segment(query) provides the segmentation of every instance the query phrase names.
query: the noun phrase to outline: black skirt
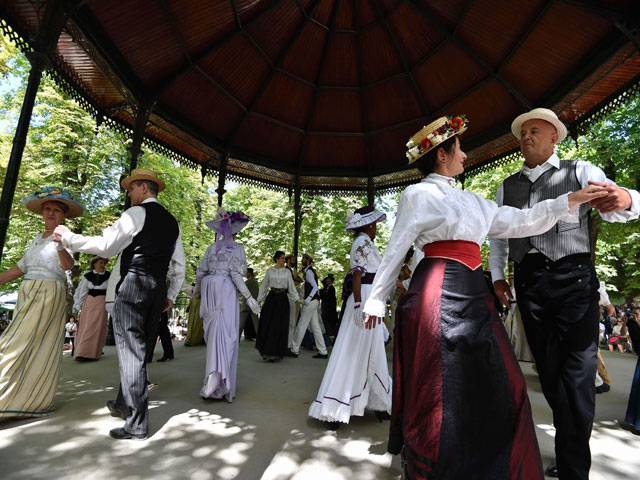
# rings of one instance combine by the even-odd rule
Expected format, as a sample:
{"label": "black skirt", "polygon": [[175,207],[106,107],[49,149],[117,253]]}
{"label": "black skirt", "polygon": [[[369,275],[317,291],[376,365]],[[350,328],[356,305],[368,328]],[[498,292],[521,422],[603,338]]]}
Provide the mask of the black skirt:
{"label": "black skirt", "polygon": [[409,289],[398,308],[395,333],[393,399],[389,452],[404,454],[408,479],[452,479],[533,480],[543,478],[540,456],[533,426],[525,380],[512,351],[503,326],[497,317],[481,268],[471,270],[458,262],[437,258],[425,258],[416,269]]}
{"label": "black skirt", "polygon": [[287,291],[283,289],[272,289],[267,296],[261,311],[259,322],[258,334],[256,341],[256,347],[262,356],[275,357],[282,357],[287,353],[288,347],[288,339],[290,308]]}

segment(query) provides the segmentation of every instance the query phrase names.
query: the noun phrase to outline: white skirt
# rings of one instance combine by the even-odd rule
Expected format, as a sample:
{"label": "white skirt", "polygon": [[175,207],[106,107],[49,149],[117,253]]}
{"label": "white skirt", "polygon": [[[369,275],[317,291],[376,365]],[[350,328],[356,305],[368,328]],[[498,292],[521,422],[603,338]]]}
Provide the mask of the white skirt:
{"label": "white skirt", "polygon": [[[362,416],[365,409],[391,412],[392,382],[389,372],[384,342],[388,336],[388,332],[383,322],[370,331],[354,323],[353,294],[348,299],[336,342],[331,353],[323,379],[317,395],[309,408],[309,416],[324,421],[348,423],[351,415]],[[372,285],[365,284],[361,286],[362,306],[364,306]]]}

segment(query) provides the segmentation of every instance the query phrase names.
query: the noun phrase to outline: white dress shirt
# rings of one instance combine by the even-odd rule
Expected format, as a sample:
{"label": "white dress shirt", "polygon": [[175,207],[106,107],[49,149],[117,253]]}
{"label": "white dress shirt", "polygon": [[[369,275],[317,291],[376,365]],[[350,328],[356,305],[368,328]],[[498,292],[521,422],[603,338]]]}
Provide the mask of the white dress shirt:
{"label": "white dress shirt", "polygon": [[474,193],[456,188],[455,182],[452,178],[432,173],[419,183],[406,188],[400,198],[395,225],[381,264],[377,271],[370,296],[365,305],[364,312],[382,318],[385,313],[385,302],[394,286],[406,254],[413,243],[417,249],[422,249],[424,245],[438,241],[451,240],[465,240],[481,245],[487,236],[504,238],[528,236],[543,233],[569,213],[567,193],[557,198],[540,202],[531,209],[520,209],[504,206],[500,207],[494,202],[486,199]]}
{"label": "white dress shirt", "polygon": [[[492,239],[490,241],[490,249],[489,266],[493,281],[504,280],[504,272],[509,255],[508,239]],[[587,187],[589,181],[605,182],[615,184],[614,182],[607,178],[602,169],[586,161],[576,161],[576,176],[581,187]],[[601,218],[608,222],[625,222],[637,218],[640,213],[640,193],[630,189],[626,189],[631,196],[632,202],[631,208],[625,211],[600,214]],[[553,168],[558,169],[561,161],[555,152],[543,163],[533,168],[523,165],[520,173],[533,183],[543,174]],[[579,209],[575,209],[572,213],[562,220],[571,223],[579,223]],[[503,205],[504,192],[502,183],[496,194],[496,201],[497,205]]]}
{"label": "white dress shirt", "polygon": [[[104,229],[101,236],[85,236],[68,231],[61,236],[63,245],[76,252],[90,253],[106,258],[112,257],[120,253],[131,244],[134,238],[143,228],[146,217],[146,210],[140,206],[135,206],[126,210],[114,224]],[[167,298],[174,302],[177,295],[183,283],[185,275],[185,256],[180,233],[179,233],[171,260],[168,273],[170,280],[168,284]],[[154,202],[159,203],[157,199],[152,197],[144,200],[142,204]]]}

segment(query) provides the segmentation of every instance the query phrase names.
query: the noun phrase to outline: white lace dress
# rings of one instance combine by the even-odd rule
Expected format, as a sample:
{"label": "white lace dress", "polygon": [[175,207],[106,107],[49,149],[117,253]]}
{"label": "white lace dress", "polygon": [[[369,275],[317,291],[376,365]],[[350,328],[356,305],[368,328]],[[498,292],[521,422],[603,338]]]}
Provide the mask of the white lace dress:
{"label": "white lace dress", "polygon": [[[319,390],[309,409],[309,416],[324,421],[348,423],[351,416],[362,416],[366,410],[391,412],[392,381],[389,372],[384,342],[388,333],[383,323],[368,331],[354,320],[354,299],[352,293],[346,303],[344,316]],[[350,255],[351,271],[358,270],[363,274],[376,272],[382,258],[374,243],[365,233],[361,233],[353,242]],[[361,284],[361,303],[363,307],[371,291],[371,284]]]}
{"label": "white lace dress", "polygon": [[230,246],[223,246],[217,254],[215,243],[207,250],[196,272],[196,291],[201,293],[200,315],[203,321],[204,335],[207,346],[206,371],[203,386],[200,393],[202,397],[219,399],[223,398],[230,402],[235,399],[239,334],[239,311],[238,292],[248,299],[251,295],[244,282],[243,277],[246,273],[246,257],[243,245],[236,243]]}

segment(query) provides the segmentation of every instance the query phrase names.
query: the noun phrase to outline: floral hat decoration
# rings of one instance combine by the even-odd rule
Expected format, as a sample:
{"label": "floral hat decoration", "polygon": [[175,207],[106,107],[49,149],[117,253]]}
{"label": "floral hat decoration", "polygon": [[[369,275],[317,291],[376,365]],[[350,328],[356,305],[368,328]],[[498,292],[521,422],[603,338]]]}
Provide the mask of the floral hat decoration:
{"label": "floral hat decoration", "polygon": [[250,218],[240,211],[235,211],[229,212],[220,207],[217,212],[216,217],[212,220],[206,222],[206,226],[219,234],[218,240],[216,242],[216,252],[218,252],[222,246],[230,246],[233,242],[233,235],[239,232],[247,225],[250,220]]}
{"label": "floral hat decoration", "polygon": [[81,216],[84,211],[84,207],[80,202],[76,200],[70,192],[59,187],[51,186],[47,186],[23,198],[22,202],[27,209],[35,213],[40,214],[45,203],[52,201],[65,205],[65,218],[75,218]]}
{"label": "floral hat decoration", "polygon": [[428,125],[424,127],[410,138],[406,145],[408,149],[406,155],[410,164],[414,162],[439,145],[453,136],[461,134],[468,129],[469,122],[465,115],[458,115],[456,116],[444,116],[435,120]]}

